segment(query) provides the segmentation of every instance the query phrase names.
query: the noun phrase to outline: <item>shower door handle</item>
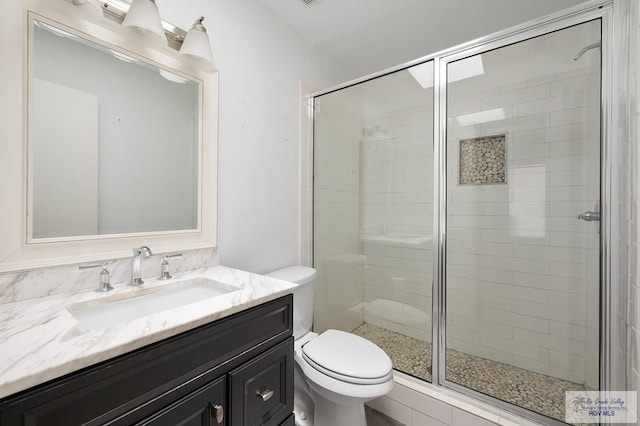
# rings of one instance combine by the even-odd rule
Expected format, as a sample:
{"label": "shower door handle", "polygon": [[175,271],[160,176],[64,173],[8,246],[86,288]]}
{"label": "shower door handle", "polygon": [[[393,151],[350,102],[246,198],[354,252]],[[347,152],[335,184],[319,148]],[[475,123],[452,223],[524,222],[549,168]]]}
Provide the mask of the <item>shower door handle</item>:
{"label": "shower door handle", "polygon": [[576,217],[579,219],[590,222],[595,221],[600,221],[600,213],[598,212],[590,211],[586,211]]}

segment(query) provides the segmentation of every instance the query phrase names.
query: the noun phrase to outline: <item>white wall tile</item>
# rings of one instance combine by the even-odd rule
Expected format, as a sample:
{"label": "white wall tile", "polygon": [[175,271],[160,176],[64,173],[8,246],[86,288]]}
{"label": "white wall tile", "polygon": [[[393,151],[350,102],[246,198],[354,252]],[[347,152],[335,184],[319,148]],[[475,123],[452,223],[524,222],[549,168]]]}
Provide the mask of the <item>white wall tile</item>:
{"label": "white wall tile", "polygon": [[532,345],[546,348],[563,353],[577,355],[584,355],[585,351],[585,346],[584,341],[560,337],[550,334],[535,332],[518,328],[514,328],[513,332],[514,340]]}
{"label": "white wall tile", "polygon": [[576,77],[574,76],[557,81],[549,83],[550,91],[550,95],[555,95],[566,94],[584,91],[586,87],[588,87],[590,83],[588,74]]}
{"label": "white wall tile", "polygon": [[513,301],[513,311],[523,315],[528,315],[532,317],[541,318],[578,325],[586,325],[586,312],[583,310],[564,308],[559,309],[550,305],[533,303],[522,301]]}
{"label": "white wall tile", "polygon": [[483,110],[487,110],[499,108],[505,105],[515,105],[513,104],[534,100],[548,98],[550,94],[550,89],[548,83],[535,86],[496,95],[484,98],[481,101],[481,106]]}
{"label": "white wall tile", "polygon": [[496,424],[489,421],[454,407],[453,414],[452,425],[477,426],[491,426]]}
{"label": "white wall tile", "polygon": [[453,407],[450,405],[424,394],[418,392],[405,386],[396,384],[393,389],[387,397],[411,407],[415,410],[427,415],[445,424],[452,424],[452,417]]}
{"label": "white wall tile", "polygon": [[451,424],[443,423],[418,411],[412,410],[410,426],[446,426]]}
{"label": "white wall tile", "polygon": [[526,344],[522,342],[518,342],[510,339],[506,339],[494,336],[490,336],[484,335],[481,339],[482,344],[487,347],[497,350],[513,354],[515,356],[519,356],[532,359],[544,363],[549,363],[550,358],[549,355],[549,349],[543,347]]}
{"label": "white wall tile", "polygon": [[406,425],[411,425],[412,419],[412,410],[407,406],[387,397],[382,397],[368,402],[367,405],[380,412]]}
{"label": "white wall tile", "polygon": [[518,116],[536,114],[546,112],[555,112],[571,108],[580,107],[586,105],[587,99],[586,95],[582,92],[579,92],[570,94],[555,96],[533,101],[516,103],[515,108],[514,115]]}
{"label": "white wall tile", "polygon": [[586,283],[582,280],[565,277],[553,276],[545,276],[543,280],[539,274],[517,273],[513,273],[513,281],[515,285],[517,285],[554,290],[576,294],[586,294]]}
{"label": "white wall tile", "polygon": [[578,356],[561,352],[550,351],[550,363],[557,366],[583,374],[586,366],[585,360],[585,356]]}
{"label": "white wall tile", "polygon": [[522,315],[517,313],[507,313],[491,309],[482,308],[481,311],[480,318],[487,321],[499,324],[510,324],[516,327],[539,332],[546,333],[549,331],[549,320],[547,319],[531,316]]}
{"label": "white wall tile", "polygon": [[587,331],[586,327],[561,322],[551,321],[550,324],[550,335],[562,337],[568,339],[582,340],[586,340],[586,335]]}

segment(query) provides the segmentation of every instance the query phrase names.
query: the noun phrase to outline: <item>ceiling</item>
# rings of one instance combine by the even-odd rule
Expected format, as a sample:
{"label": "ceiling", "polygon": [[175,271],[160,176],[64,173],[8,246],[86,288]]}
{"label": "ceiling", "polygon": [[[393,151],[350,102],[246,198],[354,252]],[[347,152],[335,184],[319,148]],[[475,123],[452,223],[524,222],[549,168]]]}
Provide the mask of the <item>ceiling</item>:
{"label": "ceiling", "polygon": [[446,48],[582,3],[585,0],[315,0],[308,6],[301,0],[258,0],[268,9],[296,31],[302,37],[329,56],[353,78],[373,73]]}

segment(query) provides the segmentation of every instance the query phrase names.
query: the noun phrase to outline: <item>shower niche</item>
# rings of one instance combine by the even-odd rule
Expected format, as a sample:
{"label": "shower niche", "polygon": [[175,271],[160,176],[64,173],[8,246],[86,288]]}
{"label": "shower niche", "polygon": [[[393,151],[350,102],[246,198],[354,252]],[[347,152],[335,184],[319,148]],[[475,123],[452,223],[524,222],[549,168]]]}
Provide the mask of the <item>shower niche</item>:
{"label": "shower niche", "polygon": [[473,138],[463,139],[459,140],[459,185],[496,184],[506,183],[506,134],[497,134],[499,135],[477,137]]}

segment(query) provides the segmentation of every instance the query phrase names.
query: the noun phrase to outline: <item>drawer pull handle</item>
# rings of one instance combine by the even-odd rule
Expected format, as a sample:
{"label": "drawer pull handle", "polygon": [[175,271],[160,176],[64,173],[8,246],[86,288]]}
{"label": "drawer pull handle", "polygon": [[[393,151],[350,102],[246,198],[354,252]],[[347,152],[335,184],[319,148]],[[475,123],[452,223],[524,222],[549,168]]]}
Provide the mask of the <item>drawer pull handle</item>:
{"label": "drawer pull handle", "polygon": [[262,401],[265,402],[267,401],[273,396],[274,392],[273,390],[267,390],[269,389],[257,392],[257,395],[262,398]]}
{"label": "drawer pull handle", "polygon": [[222,424],[224,420],[224,408],[221,404],[216,404],[212,402],[210,405],[216,420],[217,424]]}

